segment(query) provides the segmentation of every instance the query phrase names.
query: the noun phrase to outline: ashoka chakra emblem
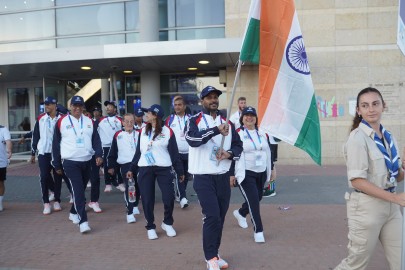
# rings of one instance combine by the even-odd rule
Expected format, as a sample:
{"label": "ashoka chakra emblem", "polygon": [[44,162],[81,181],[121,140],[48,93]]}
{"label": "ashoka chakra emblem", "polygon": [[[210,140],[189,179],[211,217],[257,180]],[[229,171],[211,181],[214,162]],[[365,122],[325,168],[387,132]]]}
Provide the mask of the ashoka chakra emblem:
{"label": "ashoka chakra emblem", "polygon": [[288,63],[291,68],[297,72],[307,75],[311,74],[310,73],[310,69],[308,63],[307,56],[302,36],[298,36],[293,39],[290,42],[287,47],[286,54],[286,58]]}

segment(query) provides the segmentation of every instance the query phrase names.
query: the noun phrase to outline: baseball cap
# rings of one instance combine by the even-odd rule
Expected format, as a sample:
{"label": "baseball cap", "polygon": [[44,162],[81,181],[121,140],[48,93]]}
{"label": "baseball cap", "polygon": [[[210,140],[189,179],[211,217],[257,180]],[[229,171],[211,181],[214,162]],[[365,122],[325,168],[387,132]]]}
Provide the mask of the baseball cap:
{"label": "baseball cap", "polygon": [[157,104],[152,105],[150,108],[147,109],[148,112],[152,112],[156,113],[157,116],[161,118],[163,118],[164,114],[163,108],[159,105]]}
{"label": "baseball cap", "polygon": [[44,101],[44,104],[57,104],[57,100],[55,98],[51,96],[47,96]]}
{"label": "baseball cap", "polygon": [[85,102],[84,104],[84,100],[83,97],[79,96],[73,96],[71,100],[71,104],[74,105],[80,105],[84,106]]}
{"label": "baseball cap", "polygon": [[95,111],[102,112],[101,108],[97,107],[94,107],[93,112]]}
{"label": "baseball cap", "polygon": [[57,111],[58,111],[62,114],[67,114],[68,112],[67,108],[66,108],[60,104],[57,104]]}
{"label": "baseball cap", "polygon": [[242,115],[243,116],[249,114],[254,114],[252,115],[257,116],[256,109],[250,106],[246,107],[244,110],[243,108]]}
{"label": "baseball cap", "polygon": [[140,117],[144,115],[144,113],[145,109],[144,109],[140,107],[136,109],[134,113],[135,116]]}
{"label": "baseball cap", "polygon": [[218,95],[219,97],[222,93],[223,92],[219,90],[212,86],[208,86],[206,87],[202,90],[202,91],[200,95],[201,100],[202,99],[208,95],[212,92],[216,92]]}
{"label": "baseball cap", "polygon": [[117,107],[117,106],[115,102],[113,101],[105,101],[104,104],[104,106],[113,105],[116,109]]}

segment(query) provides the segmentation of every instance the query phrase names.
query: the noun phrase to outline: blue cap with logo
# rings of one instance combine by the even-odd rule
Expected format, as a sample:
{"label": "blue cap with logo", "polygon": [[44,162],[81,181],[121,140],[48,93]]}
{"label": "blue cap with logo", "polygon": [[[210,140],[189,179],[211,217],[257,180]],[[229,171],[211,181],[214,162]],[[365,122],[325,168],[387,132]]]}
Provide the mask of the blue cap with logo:
{"label": "blue cap with logo", "polygon": [[202,99],[208,95],[213,92],[217,93],[219,97],[222,93],[223,92],[219,90],[212,86],[208,86],[206,87],[205,87],[202,91],[200,95],[201,100]]}
{"label": "blue cap with logo", "polygon": [[105,101],[104,104],[104,106],[112,105],[113,106],[116,108],[117,108],[117,106],[115,102],[113,101]]}
{"label": "blue cap with logo", "polygon": [[80,105],[84,106],[85,103],[83,97],[79,96],[73,96],[71,100],[71,104],[74,105]]}
{"label": "blue cap with logo", "polygon": [[140,107],[136,109],[134,113],[134,115],[138,117],[142,117],[144,114],[144,110],[146,110]]}
{"label": "blue cap with logo", "polygon": [[249,106],[245,108],[244,108],[242,112],[242,116],[249,114],[251,114],[255,116],[257,116],[256,109],[250,106]]}
{"label": "blue cap with logo", "polygon": [[164,114],[163,108],[159,105],[158,104],[154,104],[149,108],[146,110],[149,112],[154,112],[158,117],[163,118]]}
{"label": "blue cap with logo", "polygon": [[57,104],[57,102],[56,98],[55,98],[51,96],[47,96],[44,101],[44,104]]}
{"label": "blue cap with logo", "polygon": [[67,114],[68,112],[67,108],[66,108],[60,104],[57,104],[57,111],[62,114]]}

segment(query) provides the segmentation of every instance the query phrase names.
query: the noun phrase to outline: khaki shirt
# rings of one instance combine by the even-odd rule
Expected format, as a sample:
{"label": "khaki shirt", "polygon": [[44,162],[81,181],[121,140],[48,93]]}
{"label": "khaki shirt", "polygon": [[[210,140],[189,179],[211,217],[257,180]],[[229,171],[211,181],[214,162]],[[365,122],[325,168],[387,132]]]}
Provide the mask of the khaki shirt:
{"label": "khaki shirt", "polygon": [[[385,189],[397,185],[397,183],[391,184],[388,179],[389,173],[385,163],[384,156],[374,141],[374,137],[375,131],[371,128],[361,122],[357,128],[351,132],[343,150],[346,162],[349,185],[349,187],[353,188],[351,181],[356,178],[363,178],[381,188]],[[391,157],[391,151],[386,141],[384,141],[388,153]],[[392,135],[392,138],[397,149],[399,149],[395,139]],[[401,162],[398,158],[399,167],[401,166]]]}

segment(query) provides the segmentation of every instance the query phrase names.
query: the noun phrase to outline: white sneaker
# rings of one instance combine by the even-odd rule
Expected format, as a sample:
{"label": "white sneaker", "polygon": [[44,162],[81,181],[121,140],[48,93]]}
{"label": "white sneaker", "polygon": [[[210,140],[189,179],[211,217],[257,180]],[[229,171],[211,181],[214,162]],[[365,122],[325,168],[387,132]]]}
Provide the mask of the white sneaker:
{"label": "white sneaker", "polygon": [[91,231],[91,227],[90,229],[88,222],[83,222],[83,223],[79,225],[80,229],[81,234],[82,233],[85,233]]}
{"label": "white sneaker", "polygon": [[139,215],[140,213],[140,211],[138,207],[133,207],[133,215]]}
{"label": "white sneaker", "polygon": [[175,237],[176,236],[176,232],[173,227],[173,226],[165,224],[166,223],[162,223],[161,228],[166,232],[167,236],[171,237]]}
{"label": "white sneaker", "polygon": [[180,205],[182,209],[183,209],[189,206],[189,204],[187,203],[189,203],[187,199],[186,198],[182,198],[180,201]]}
{"label": "white sneaker", "polygon": [[86,186],[87,188],[91,188],[91,182],[89,181]]}
{"label": "white sneaker", "polygon": [[124,184],[119,184],[116,188],[120,190],[121,192],[125,192],[125,188]]}
{"label": "white sneaker", "polygon": [[237,219],[238,223],[241,228],[248,228],[248,225],[245,217],[241,216],[238,210],[234,210],[233,213],[234,217]]}
{"label": "white sneaker", "polygon": [[254,233],[254,239],[256,243],[265,243],[265,240],[263,232],[257,232],[259,233]]}
{"label": "white sneaker", "polygon": [[61,206],[59,202],[55,201],[53,205],[54,212],[55,211],[61,211],[62,210]]}
{"label": "white sneaker", "polygon": [[156,233],[156,230],[154,229],[149,229],[151,230],[147,230],[148,239],[151,240],[158,239],[158,237]]}
{"label": "white sneaker", "polygon": [[126,217],[128,225],[130,223],[135,223],[136,221],[136,219],[133,214],[128,215]]}
{"label": "white sneaker", "polygon": [[97,213],[101,213],[102,211],[102,209],[100,207],[98,202],[92,202],[88,203],[88,205],[92,210],[93,208],[93,211]]}
{"label": "white sneaker", "polygon": [[69,202],[71,204],[73,204],[74,200],[73,201],[73,196],[72,195],[68,196],[70,197]]}
{"label": "white sneaker", "polygon": [[106,185],[105,188],[104,192],[111,192],[112,190],[112,185]]}
{"label": "white sneaker", "polygon": [[44,207],[43,212],[44,215],[48,215],[51,214],[51,208],[50,203],[44,203]]}
{"label": "white sneaker", "polygon": [[49,194],[49,198],[48,198],[50,202],[55,200],[54,193],[54,192],[49,191],[48,194]]}
{"label": "white sneaker", "polygon": [[205,262],[207,262],[207,270],[218,270],[220,269],[218,264],[218,260],[216,257],[213,258],[210,260]]}
{"label": "white sneaker", "polygon": [[275,191],[269,195],[269,197],[273,197],[276,196],[276,191]]}
{"label": "white sneaker", "polygon": [[218,267],[221,269],[227,269],[229,266],[227,262],[218,255],[218,261],[217,259]]}
{"label": "white sneaker", "polygon": [[73,223],[74,224],[79,224],[80,221],[78,215],[76,214],[69,213],[69,221],[70,219]]}

